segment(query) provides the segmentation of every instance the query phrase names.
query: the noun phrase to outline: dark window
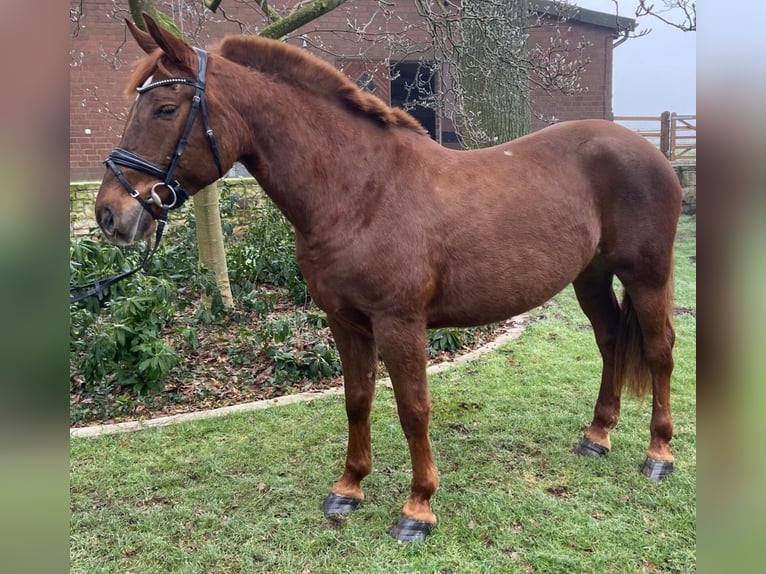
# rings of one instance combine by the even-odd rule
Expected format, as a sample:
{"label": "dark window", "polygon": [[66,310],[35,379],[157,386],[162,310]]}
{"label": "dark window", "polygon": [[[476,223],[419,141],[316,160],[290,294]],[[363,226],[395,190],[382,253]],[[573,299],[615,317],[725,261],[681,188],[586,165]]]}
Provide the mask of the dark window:
{"label": "dark window", "polygon": [[372,77],[367,72],[363,72],[357,80],[357,84],[359,88],[363,91],[373,93],[377,90],[377,86]]}
{"label": "dark window", "polygon": [[436,114],[433,106],[434,100],[435,73],[430,66],[416,62],[403,62],[391,66],[391,105],[401,107],[406,110],[426,128],[430,136],[435,139],[436,129]]}

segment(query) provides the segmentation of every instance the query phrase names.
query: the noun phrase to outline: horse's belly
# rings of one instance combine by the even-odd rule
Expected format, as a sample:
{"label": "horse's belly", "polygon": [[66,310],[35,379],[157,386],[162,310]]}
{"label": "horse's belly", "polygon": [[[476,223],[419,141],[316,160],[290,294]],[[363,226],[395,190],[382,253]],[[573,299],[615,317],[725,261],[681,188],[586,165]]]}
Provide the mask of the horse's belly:
{"label": "horse's belly", "polygon": [[506,268],[500,266],[490,269],[467,269],[460,273],[452,273],[447,281],[443,282],[427,308],[428,327],[463,327],[476,326],[501,321],[534,308],[546,302],[562,290],[577,277],[586,263],[578,261],[569,261],[554,265],[531,265]]}
{"label": "horse's belly", "polygon": [[566,284],[546,297],[534,298],[516,296],[506,293],[480,293],[474,292],[463,295],[458,299],[437,301],[429,307],[427,314],[428,328],[451,327],[473,327],[502,321],[525,312],[538,306],[545,302],[566,286]]}

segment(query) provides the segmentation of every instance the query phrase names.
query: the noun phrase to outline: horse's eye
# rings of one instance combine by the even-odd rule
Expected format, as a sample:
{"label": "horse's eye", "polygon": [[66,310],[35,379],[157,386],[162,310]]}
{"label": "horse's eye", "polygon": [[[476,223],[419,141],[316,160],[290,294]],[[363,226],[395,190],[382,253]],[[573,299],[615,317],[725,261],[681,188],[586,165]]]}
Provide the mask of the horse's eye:
{"label": "horse's eye", "polygon": [[171,104],[167,104],[159,107],[155,112],[155,116],[160,117],[164,117],[166,118],[171,116],[176,112],[177,106]]}

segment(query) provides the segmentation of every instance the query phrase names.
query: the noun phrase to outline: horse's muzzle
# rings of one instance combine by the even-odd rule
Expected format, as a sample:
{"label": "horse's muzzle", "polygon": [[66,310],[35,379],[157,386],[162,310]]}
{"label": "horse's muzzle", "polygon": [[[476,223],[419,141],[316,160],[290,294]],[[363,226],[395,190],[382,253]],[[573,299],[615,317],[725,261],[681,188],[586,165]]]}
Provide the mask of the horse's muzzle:
{"label": "horse's muzzle", "polygon": [[101,206],[96,209],[96,219],[99,226],[106,236],[110,238],[114,236],[115,228],[115,220],[114,213],[110,207],[106,206]]}
{"label": "horse's muzzle", "polygon": [[96,221],[107,239],[112,243],[118,245],[127,245],[150,236],[154,226],[154,218],[138,204],[136,203],[128,207],[120,205],[118,210],[114,205],[104,204],[96,206]]}

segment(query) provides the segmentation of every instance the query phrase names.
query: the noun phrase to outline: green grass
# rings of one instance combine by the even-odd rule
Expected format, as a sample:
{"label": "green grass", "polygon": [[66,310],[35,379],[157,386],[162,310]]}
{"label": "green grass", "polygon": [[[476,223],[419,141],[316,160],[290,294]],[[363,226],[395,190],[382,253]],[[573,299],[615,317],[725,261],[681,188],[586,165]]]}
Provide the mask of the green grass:
{"label": "green grass", "polygon": [[341,398],[333,398],[134,433],[71,441],[71,572],[76,573],[232,573],[239,572],[322,573],[625,572],[696,572],[695,264],[695,220],[683,218],[677,250],[677,341],[673,397],[676,473],[662,484],[648,481],[636,472],[647,445],[651,399],[625,399],[620,423],[613,433],[613,451],[603,459],[580,459],[569,452],[590,419],[598,387],[600,362],[588,323],[568,288],[541,311],[547,318],[529,325],[521,337],[482,359],[430,378],[434,404],[432,438],[442,484],[432,502],[440,523],[426,543],[403,546],[389,538],[385,531],[395,520],[408,494],[411,467],[390,389],[379,389],[373,413],[374,471],[365,481],[367,501],[342,527],[333,527],[323,519],[319,505],[344,464],[346,425]]}

